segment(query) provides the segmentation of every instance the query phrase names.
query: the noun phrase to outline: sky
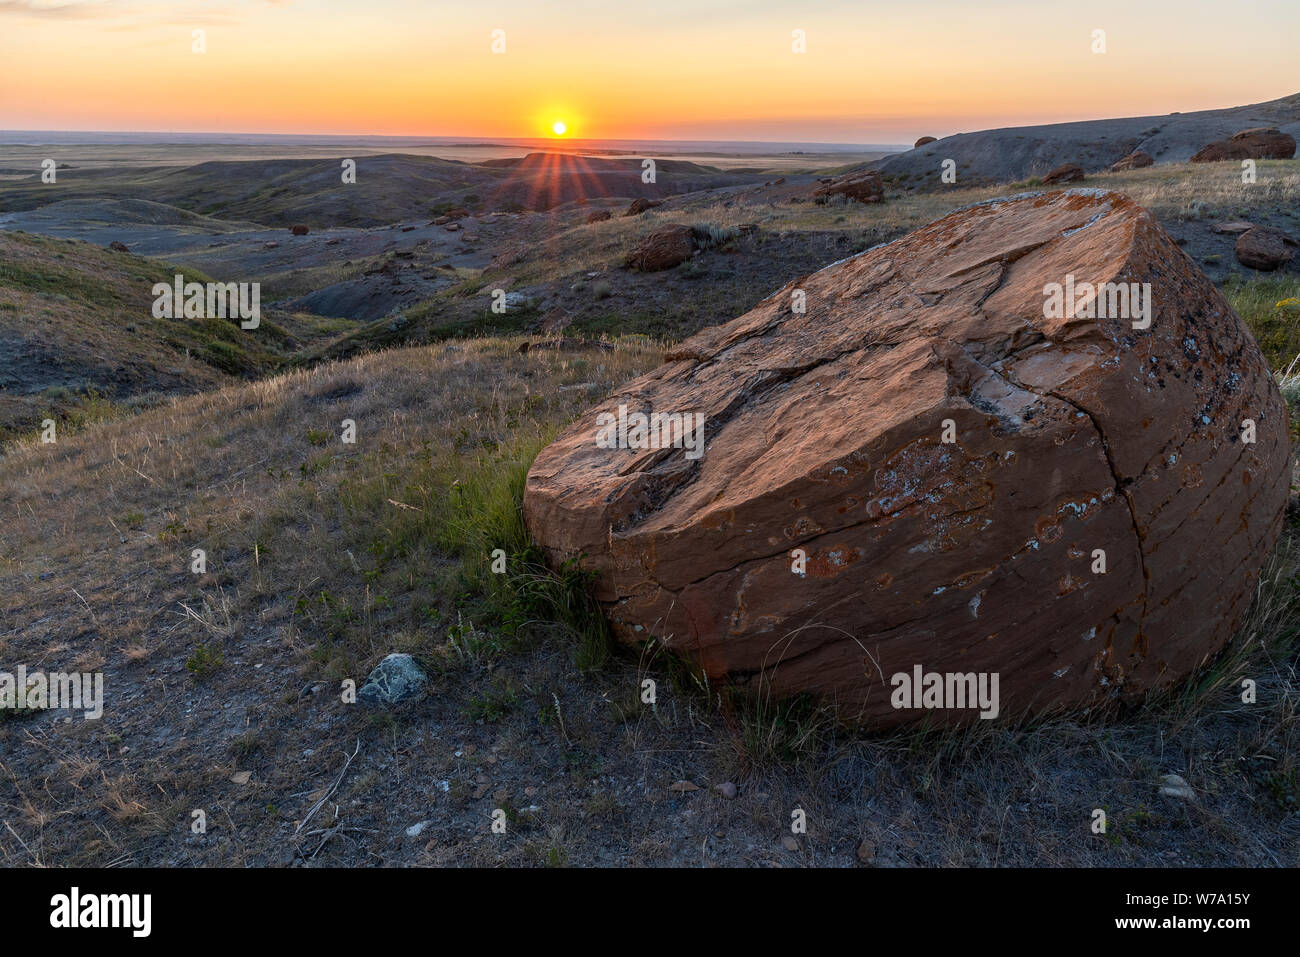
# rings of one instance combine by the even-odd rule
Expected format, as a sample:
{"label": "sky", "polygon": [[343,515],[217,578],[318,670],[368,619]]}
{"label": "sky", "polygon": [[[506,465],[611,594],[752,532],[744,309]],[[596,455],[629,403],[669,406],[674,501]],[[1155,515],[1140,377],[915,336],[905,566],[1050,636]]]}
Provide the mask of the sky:
{"label": "sky", "polygon": [[[545,137],[558,120],[580,139],[683,139],[887,143],[995,127],[1237,106],[1300,92],[1300,0],[1099,0],[910,0],[906,2],[721,0],[0,0],[0,128],[14,130],[193,131],[491,137]],[[205,53],[194,52],[194,30],[204,30]],[[1104,31],[1105,52],[1094,52],[1095,31]]]}

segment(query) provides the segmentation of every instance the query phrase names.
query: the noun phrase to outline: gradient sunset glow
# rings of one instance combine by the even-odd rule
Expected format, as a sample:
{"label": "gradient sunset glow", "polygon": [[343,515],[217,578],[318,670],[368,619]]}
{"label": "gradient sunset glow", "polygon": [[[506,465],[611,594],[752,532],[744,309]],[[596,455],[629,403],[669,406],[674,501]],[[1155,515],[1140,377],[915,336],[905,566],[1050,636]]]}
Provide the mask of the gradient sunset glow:
{"label": "gradient sunset glow", "polygon": [[[1085,13],[1051,10],[1033,2],[821,3],[798,9],[761,0],[660,0],[654,3],[432,3],[404,0],[0,0],[0,125],[8,129],[206,131],[504,137],[549,136],[604,138],[799,140],[850,143],[892,141],[1007,125],[1218,108],[1277,98],[1300,90],[1300,62],[1293,50],[1300,29],[1300,2],[1273,0],[1230,6],[1215,2],[1090,2]],[[206,30],[206,54],[191,53],[193,29]],[[1091,52],[1093,30],[1106,30],[1107,53]],[[792,53],[793,31],[804,30],[807,53]],[[494,30],[503,30],[505,53],[493,53]]]}

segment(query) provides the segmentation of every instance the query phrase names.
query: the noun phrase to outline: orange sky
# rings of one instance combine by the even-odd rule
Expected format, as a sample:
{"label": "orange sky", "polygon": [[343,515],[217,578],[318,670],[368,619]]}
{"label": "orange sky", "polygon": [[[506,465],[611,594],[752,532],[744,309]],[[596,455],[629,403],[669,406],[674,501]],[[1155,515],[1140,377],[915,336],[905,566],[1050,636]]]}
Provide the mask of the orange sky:
{"label": "orange sky", "polygon": [[[1300,59],[1293,54],[1300,28],[1300,1],[1272,0],[1197,3],[1159,0],[1060,4],[1016,2],[772,3],[761,0],[695,0],[454,3],[374,0],[0,0],[0,126],[9,129],[54,129],[350,133],[492,137],[544,136],[557,118],[577,137],[894,142],[994,126],[1223,107],[1300,92]],[[192,53],[192,29],[206,29],[206,54]],[[1107,52],[1091,53],[1093,29],[1105,29]],[[792,52],[792,31],[805,30],[807,53]],[[492,53],[492,30],[504,29],[506,53]]]}

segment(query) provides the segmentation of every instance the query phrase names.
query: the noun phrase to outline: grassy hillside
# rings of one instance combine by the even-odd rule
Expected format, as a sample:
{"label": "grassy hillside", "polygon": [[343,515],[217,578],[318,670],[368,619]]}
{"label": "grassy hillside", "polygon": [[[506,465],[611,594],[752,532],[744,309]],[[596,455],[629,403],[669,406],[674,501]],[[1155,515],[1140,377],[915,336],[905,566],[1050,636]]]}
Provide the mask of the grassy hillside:
{"label": "grassy hillside", "polygon": [[81,242],[52,239],[24,233],[0,232],[0,399],[0,439],[32,431],[46,415],[66,422],[106,413],[113,405],[144,401],[150,397],[210,390],[241,378],[269,372],[302,347],[340,325],[311,317],[265,313],[258,330],[240,330],[238,320],[154,318],[152,288],[155,282],[171,283],[178,270],[194,281],[208,281],[199,273]]}
{"label": "grassy hillside", "polygon": [[251,220],[265,225],[284,226],[303,221],[312,226],[339,225],[375,225],[430,213],[439,201],[450,205],[465,198],[481,183],[502,178],[505,173],[486,171],[462,163],[428,157],[380,155],[360,157],[357,183],[344,186],[340,160],[296,160],[282,159],[247,162],[213,161],[182,167],[71,170],[60,174],[57,187],[41,184],[38,177],[6,184],[6,204],[10,210],[24,210],[67,200],[144,200],[226,220]]}
{"label": "grassy hillside", "polygon": [[[369,349],[481,334],[509,335],[538,328],[544,314],[558,307],[573,317],[570,334],[638,333],[676,340],[743,313],[790,280],[881,243],[891,241],[958,208],[996,197],[1041,188],[1035,180],[992,187],[954,186],[944,191],[921,193],[890,189],[883,205],[811,203],[812,184],[757,186],[737,191],[678,196],[640,216],[587,223],[581,212],[519,218],[512,240],[484,270],[463,270],[460,282],[405,312],[398,322],[388,317],[361,326],[328,346],[327,355],[338,357]],[[1262,161],[1257,184],[1243,186],[1232,164],[1173,164],[1127,172],[1092,175],[1081,185],[1124,192],[1149,210],[1199,264],[1257,324],[1272,359],[1287,361],[1300,351],[1294,313],[1274,309],[1276,302],[1300,296],[1300,260],[1278,273],[1263,276],[1236,264],[1233,237],[1212,232],[1215,223],[1239,218],[1300,234],[1300,162]],[[624,268],[626,254],[642,236],[667,222],[711,226],[728,239],[674,269],[645,275]],[[524,297],[521,306],[500,314],[491,312],[491,292],[498,288]],[[758,227],[751,235],[737,234],[745,223]]]}
{"label": "grassy hillside", "polygon": [[144,200],[227,221],[250,221],[280,227],[303,223],[313,228],[340,226],[368,227],[432,217],[458,206],[475,212],[518,209],[543,210],[580,199],[656,197],[692,190],[754,181],[762,172],[725,171],[680,161],[663,161],[655,185],[642,182],[640,158],[615,159],[539,153],[521,159],[474,164],[425,156],[390,154],[358,156],[355,183],[343,183],[341,158],[317,160],[211,161],[184,167],[61,170],[56,186],[41,183],[38,175],[4,184],[5,208],[24,212],[58,201]]}
{"label": "grassy hillside", "polygon": [[960,133],[874,163],[886,179],[905,189],[943,189],[940,163],[951,158],[969,183],[995,183],[1043,175],[1065,163],[1078,163],[1087,173],[1103,170],[1136,150],[1144,151],[1158,163],[1183,163],[1207,144],[1248,128],[1275,127],[1300,136],[1300,93],[1270,101],[1231,108],[1153,116],[1101,119]]}

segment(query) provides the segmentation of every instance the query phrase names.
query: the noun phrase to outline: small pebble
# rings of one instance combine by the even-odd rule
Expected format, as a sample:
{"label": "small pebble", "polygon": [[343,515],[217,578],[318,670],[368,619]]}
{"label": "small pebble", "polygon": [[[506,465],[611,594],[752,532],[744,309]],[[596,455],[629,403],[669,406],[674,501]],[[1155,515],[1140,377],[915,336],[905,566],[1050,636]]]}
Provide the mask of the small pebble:
{"label": "small pebble", "polygon": [[1163,796],[1168,796],[1184,800],[1191,800],[1195,798],[1195,792],[1181,776],[1174,774],[1161,775],[1161,786],[1158,793]]}

